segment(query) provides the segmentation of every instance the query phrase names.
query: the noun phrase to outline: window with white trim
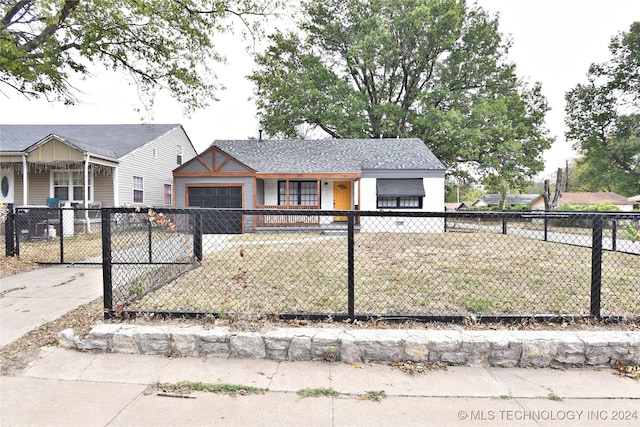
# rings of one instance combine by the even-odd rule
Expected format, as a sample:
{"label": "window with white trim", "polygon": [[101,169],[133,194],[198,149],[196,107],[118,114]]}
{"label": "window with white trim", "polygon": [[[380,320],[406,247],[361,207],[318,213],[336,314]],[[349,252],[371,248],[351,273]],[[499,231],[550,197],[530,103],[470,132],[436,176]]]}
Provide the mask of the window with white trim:
{"label": "window with white trim", "polygon": [[167,205],[171,205],[172,203],[172,185],[170,184],[164,184],[164,204]]}
{"label": "window with white trim", "polygon": [[382,209],[421,209],[423,205],[423,200],[425,193],[422,179],[376,179],[377,203],[377,208]]}
{"label": "window with white trim", "polygon": [[133,176],[133,202],[136,203],[144,203],[144,181],[142,177]]}
{"label": "window with white trim", "polygon": [[183,145],[179,144],[176,146],[177,152],[177,163],[178,165],[182,165],[183,159]]}
{"label": "window with white trim", "polygon": [[[84,171],[53,171],[52,183],[53,187],[53,197],[57,199],[61,202],[84,202]],[[88,193],[89,197],[91,194],[92,176],[89,177]]]}

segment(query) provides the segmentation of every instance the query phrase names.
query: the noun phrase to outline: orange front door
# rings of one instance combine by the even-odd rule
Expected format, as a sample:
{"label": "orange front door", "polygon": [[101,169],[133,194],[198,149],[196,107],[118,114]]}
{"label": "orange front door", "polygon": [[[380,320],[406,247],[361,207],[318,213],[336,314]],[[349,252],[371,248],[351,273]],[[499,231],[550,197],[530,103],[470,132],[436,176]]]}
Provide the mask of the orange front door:
{"label": "orange front door", "polygon": [[[351,181],[338,181],[333,183],[333,206],[334,210],[351,210]],[[333,221],[346,221],[348,217],[344,216],[336,216]]]}

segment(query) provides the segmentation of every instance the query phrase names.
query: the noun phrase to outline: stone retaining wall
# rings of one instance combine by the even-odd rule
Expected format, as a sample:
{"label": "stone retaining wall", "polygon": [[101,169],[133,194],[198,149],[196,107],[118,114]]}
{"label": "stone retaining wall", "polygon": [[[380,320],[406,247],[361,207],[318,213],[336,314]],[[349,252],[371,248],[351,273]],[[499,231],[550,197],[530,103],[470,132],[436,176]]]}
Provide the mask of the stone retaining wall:
{"label": "stone retaining wall", "polygon": [[406,361],[425,362],[440,362],[453,365],[507,367],[588,367],[611,366],[620,361],[625,364],[640,364],[640,332],[620,331],[519,331],[497,330],[485,331],[463,330],[408,330],[317,328],[283,328],[260,332],[240,332],[221,327],[191,326],[146,326],[104,323],[94,326],[86,338],[79,339],[71,329],[60,332],[60,345],[81,350],[158,355],[181,357],[251,358],[281,360],[338,360],[349,363]]}

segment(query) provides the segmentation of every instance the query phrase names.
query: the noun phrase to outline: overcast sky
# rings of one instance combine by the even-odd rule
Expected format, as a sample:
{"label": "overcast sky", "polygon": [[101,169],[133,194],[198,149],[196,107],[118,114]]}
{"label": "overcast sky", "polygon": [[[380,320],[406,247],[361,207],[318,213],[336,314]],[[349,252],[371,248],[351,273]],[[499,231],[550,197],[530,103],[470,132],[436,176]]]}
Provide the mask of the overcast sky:
{"label": "overcast sky", "polygon": [[[573,154],[569,143],[564,141],[564,94],[578,83],[583,82],[589,65],[594,62],[603,62],[609,59],[608,45],[611,37],[622,31],[628,31],[632,22],[640,20],[640,0],[478,0],[479,5],[490,12],[500,14],[501,31],[514,39],[510,59],[516,63],[518,75],[541,83],[552,110],[547,117],[547,125],[556,140],[553,148],[544,153],[546,164],[545,174],[550,174],[565,163]],[[142,115],[134,110],[139,106],[136,89],[118,74],[103,71],[84,81],[77,81],[73,83],[82,92],[79,97],[83,103],[70,107],[49,103],[44,100],[29,101],[3,87],[4,94],[0,93],[0,124],[38,124],[61,123],[67,124],[138,123],[143,120],[158,123],[181,123],[199,152],[205,150],[214,139],[243,139],[257,136],[258,130],[254,104],[249,99],[252,95],[252,86],[244,77],[251,72],[252,62],[249,56],[233,39],[225,38],[218,45],[220,51],[227,56],[229,65],[217,67],[220,80],[228,89],[219,93],[220,101],[190,117],[184,116],[181,106],[164,93],[157,99],[152,117]]]}

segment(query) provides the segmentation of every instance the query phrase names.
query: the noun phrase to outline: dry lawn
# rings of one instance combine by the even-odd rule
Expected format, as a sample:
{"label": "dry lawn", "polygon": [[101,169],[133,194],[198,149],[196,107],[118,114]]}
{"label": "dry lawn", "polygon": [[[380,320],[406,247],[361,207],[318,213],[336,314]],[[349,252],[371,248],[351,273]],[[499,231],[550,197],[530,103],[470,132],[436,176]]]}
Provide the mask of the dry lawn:
{"label": "dry lawn", "polygon": [[[355,308],[357,313],[381,314],[560,314],[579,315],[590,313],[591,249],[535,240],[509,235],[475,233],[411,234],[383,233],[362,233],[355,236]],[[133,309],[213,312],[294,313],[344,313],[347,309],[347,238],[323,238],[319,236],[273,236],[238,238],[223,249],[206,256],[200,267],[188,272],[132,304]],[[640,315],[640,260],[638,256],[608,252],[603,255],[602,313],[635,316]]]}

